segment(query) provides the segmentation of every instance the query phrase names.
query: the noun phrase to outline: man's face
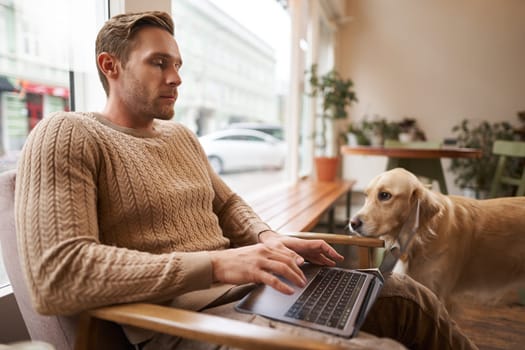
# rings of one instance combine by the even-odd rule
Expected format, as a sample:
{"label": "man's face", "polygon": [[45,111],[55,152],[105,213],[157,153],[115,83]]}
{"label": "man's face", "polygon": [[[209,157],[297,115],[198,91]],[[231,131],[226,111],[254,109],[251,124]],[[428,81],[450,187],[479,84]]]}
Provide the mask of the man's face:
{"label": "man's face", "polygon": [[167,120],[172,118],[174,113],[174,104],[177,97],[177,88],[181,83],[179,72],[182,63],[178,47],[176,42],[169,32],[157,27],[144,27],[136,33],[135,41],[131,49],[128,60],[122,70],[122,74],[119,84],[120,97],[129,115],[142,119],[151,119],[155,118]]}

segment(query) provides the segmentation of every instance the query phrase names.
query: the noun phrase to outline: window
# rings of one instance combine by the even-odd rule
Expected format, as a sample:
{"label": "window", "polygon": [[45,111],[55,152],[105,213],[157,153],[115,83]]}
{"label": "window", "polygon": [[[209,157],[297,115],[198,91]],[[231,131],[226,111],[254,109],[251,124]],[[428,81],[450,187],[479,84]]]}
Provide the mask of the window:
{"label": "window", "polygon": [[[286,10],[276,0],[253,0],[249,1],[223,0],[172,0],[172,12],[175,23],[175,37],[178,42],[184,62],[179,98],[176,104],[175,119],[188,126],[200,136],[208,135],[217,131],[232,128],[236,125],[250,123],[250,129],[266,131],[284,140],[283,131],[287,116],[282,104],[287,92],[289,60],[288,56],[290,19]],[[253,156],[235,160],[225,154],[221,154],[222,163],[217,160],[218,154],[212,154],[213,149],[210,145],[208,155],[221,176],[232,189],[242,196],[250,195],[268,186],[273,186],[285,180],[285,166],[266,166],[270,161],[261,155],[264,150],[250,148]],[[260,186],[250,186],[254,177],[258,177]],[[227,159],[235,171],[227,171]],[[253,137],[248,147],[255,147]],[[264,139],[258,139],[259,143],[269,143]],[[255,151],[260,151],[260,158],[256,157]],[[270,26],[267,18],[273,19]],[[270,124],[274,128],[264,128]],[[235,136],[239,141],[242,136]]]}
{"label": "window", "polygon": [[[53,111],[69,110],[72,99],[70,85],[71,77],[75,78],[75,90],[79,93],[75,100],[82,110],[95,110],[104,103],[104,96],[97,75],[93,57],[95,36],[105,17],[106,1],[58,0],[51,3],[38,0],[27,0],[23,1],[0,1],[0,172],[15,168],[18,156],[29,132],[40,120]],[[0,287],[9,284],[0,256]],[[96,88],[90,88],[93,83],[97,84]],[[86,96],[82,100],[78,96]]]}
{"label": "window", "polygon": [[[249,155],[234,154],[231,147],[221,156],[224,163],[219,163],[216,154],[212,164],[219,170],[231,165],[232,171],[220,171],[223,178],[237,193],[244,196],[284,181],[286,150],[284,129],[287,117],[285,109],[288,83],[290,20],[289,15],[279,2],[274,0],[252,0],[248,2],[233,0],[171,0],[177,40],[184,60],[184,66],[181,72],[183,81],[177,103],[175,119],[194,130],[199,136],[225,129],[232,123],[248,123],[258,125],[250,129],[271,134],[263,137],[247,137],[242,141],[247,147],[236,147]],[[0,1],[0,172],[16,167],[17,158],[28,134],[39,121],[53,111],[66,110],[99,111],[104,107],[105,96],[97,75],[93,57],[96,33],[107,17],[107,1],[57,0],[51,3],[39,0],[13,1]],[[0,262],[0,286],[8,284],[7,277]],[[229,159],[243,163],[225,163]],[[255,180],[259,186],[252,186]]]}

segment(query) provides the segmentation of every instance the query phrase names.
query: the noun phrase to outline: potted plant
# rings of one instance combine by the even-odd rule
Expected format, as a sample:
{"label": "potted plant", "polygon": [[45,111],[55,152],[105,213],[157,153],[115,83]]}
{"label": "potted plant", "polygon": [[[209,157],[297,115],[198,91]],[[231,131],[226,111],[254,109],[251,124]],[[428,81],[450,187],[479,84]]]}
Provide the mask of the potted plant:
{"label": "potted plant", "polygon": [[397,140],[399,132],[399,127],[397,122],[388,121],[384,118],[377,116],[371,120],[364,119],[362,123],[362,127],[364,131],[367,135],[371,145],[374,146],[383,146],[386,139],[390,139]]}
{"label": "potted plant", "polygon": [[416,123],[416,120],[412,118],[403,118],[399,123],[400,132],[399,135],[399,141],[402,142],[410,142],[414,140]]}
{"label": "potted plant", "polygon": [[322,181],[329,181],[334,179],[336,175],[340,157],[336,156],[329,157],[328,152],[327,134],[329,121],[340,120],[347,119],[348,114],[347,109],[353,102],[357,101],[357,97],[353,89],[353,83],[351,79],[343,79],[337,71],[332,70],[323,75],[319,75],[317,69],[317,65],[313,64],[307,73],[311,89],[310,96],[315,98],[320,97],[322,104],[322,113],[318,114],[321,119],[320,131],[316,135],[316,148],[317,150],[315,159],[317,172],[317,178]]}
{"label": "potted plant", "polygon": [[376,115],[373,119],[369,119],[366,117],[361,120],[359,124],[355,123],[350,125],[348,132],[354,135],[359,145],[383,146],[385,140],[390,139],[397,140],[399,132],[399,123],[394,121],[389,121],[385,118]]}
{"label": "potted plant", "polygon": [[399,129],[399,133],[398,137],[400,142],[424,141],[426,140],[425,134],[419,127],[416,120],[417,119],[405,117],[398,123]]}
{"label": "potted plant", "polygon": [[518,137],[518,140],[525,141],[525,111],[519,111],[517,114],[518,120],[520,121],[521,125],[521,126],[516,128],[515,131]]}
{"label": "potted plant", "polygon": [[495,140],[512,140],[514,137],[513,127],[507,122],[497,122],[491,123],[484,121],[476,123],[465,119],[458,124],[454,126],[452,130],[456,137],[458,147],[475,148],[481,149],[482,153],[482,157],[477,159],[463,158],[458,158],[452,159],[449,169],[455,176],[454,183],[467,192],[473,192],[476,198],[485,198],[490,188],[497,164],[497,157],[492,154],[492,148]]}
{"label": "potted plant", "polygon": [[349,146],[353,146],[357,145],[364,146],[370,145],[370,141],[362,128],[363,127],[358,126],[357,123],[353,123],[348,126],[347,135],[347,139]]}

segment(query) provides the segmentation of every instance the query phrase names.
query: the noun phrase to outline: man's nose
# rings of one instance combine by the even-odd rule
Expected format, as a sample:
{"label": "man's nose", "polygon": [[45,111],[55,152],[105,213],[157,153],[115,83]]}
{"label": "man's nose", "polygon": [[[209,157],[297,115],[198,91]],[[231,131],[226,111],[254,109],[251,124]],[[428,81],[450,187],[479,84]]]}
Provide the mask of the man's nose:
{"label": "man's nose", "polygon": [[166,79],[168,84],[177,86],[181,85],[182,81],[179,71],[179,70],[177,67],[173,66],[167,73]]}

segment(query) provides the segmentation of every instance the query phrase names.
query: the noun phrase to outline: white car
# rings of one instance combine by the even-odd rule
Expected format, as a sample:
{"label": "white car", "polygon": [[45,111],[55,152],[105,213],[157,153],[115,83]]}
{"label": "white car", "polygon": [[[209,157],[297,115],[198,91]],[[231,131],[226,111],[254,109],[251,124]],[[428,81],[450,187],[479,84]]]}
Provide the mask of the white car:
{"label": "white car", "polygon": [[242,123],[233,123],[228,126],[229,129],[249,129],[264,132],[273,136],[281,140],[284,140],[284,131],[282,127],[278,125],[271,124],[253,123],[246,122]]}
{"label": "white car", "polygon": [[286,154],[286,143],[266,133],[248,129],[228,129],[210,133],[199,138],[211,165],[214,170],[218,173],[266,168],[280,168],[284,165]]}

